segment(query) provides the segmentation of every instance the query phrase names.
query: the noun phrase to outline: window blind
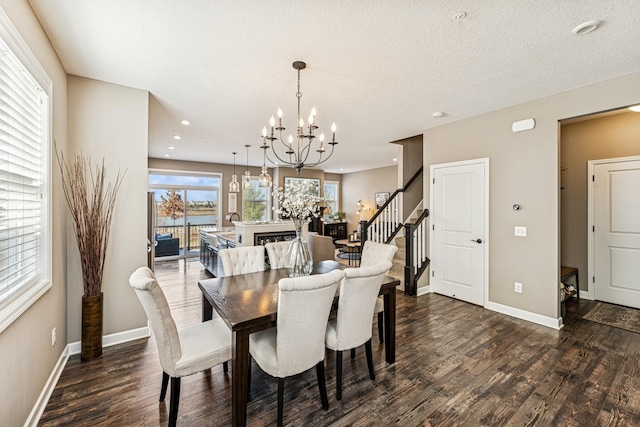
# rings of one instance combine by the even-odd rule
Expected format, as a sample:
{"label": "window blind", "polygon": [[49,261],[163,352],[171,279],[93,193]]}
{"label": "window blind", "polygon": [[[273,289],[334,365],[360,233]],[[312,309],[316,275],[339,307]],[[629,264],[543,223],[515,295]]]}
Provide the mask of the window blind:
{"label": "window blind", "polygon": [[45,200],[43,189],[45,156],[42,154],[47,140],[46,130],[48,115],[48,96],[45,92],[9,47],[4,40],[0,39],[0,307],[10,301],[24,290],[46,278],[46,255],[44,229],[47,222]]}

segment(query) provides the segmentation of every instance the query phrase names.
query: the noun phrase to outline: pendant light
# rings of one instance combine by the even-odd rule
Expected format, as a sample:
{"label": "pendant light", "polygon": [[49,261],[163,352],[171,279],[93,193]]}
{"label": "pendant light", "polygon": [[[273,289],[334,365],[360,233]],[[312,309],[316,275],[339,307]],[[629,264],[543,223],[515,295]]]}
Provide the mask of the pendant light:
{"label": "pendant light", "polygon": [[240,187],[237,179],[236,170],[235,158],[237,153],[233,151],[234,158],[232,179],[229,185],[229,192],[232,193],[238,193]]}
{"label": "pendant light", "polygon": [[249,149],[250,145],[245,145],[247,153],[247,168],[244,175],[243,181],[245,190],[248,190],[252,188],[251,181],[251,173],[249,170]]}
{"label": "pendant light", "polygon": [[269,174],[268,175],[268,170],[266,166],[266,152],[263,152],[263,162],[262,169],[261,173],[259,177],[259,186],[262,187],[271,187],[272,185],[272,180]]}

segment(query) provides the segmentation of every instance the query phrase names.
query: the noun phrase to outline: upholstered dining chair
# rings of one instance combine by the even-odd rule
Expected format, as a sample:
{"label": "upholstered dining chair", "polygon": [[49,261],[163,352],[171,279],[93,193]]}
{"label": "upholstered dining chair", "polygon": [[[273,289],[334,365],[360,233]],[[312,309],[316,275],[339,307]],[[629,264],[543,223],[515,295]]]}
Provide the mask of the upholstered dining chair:
{"label": "upholstered dining chair", "polygon": [[325,274],[280,279],[278,283],[279,289],[276,327],[267,330],[254,333],[249,336],[249,350],[252,357],[264,372],[278,379],[278,398],[277,421],[278,426],[282,426],[283,416],[284,378],[301,373],[315,366],[322,405],[324,409],[328,409],[324,371],[325,339],[325,331],[331,308],[338,286],[345,274],[340,270],[334,270]]}
{"label": "upholstered dining chair", "polygon": [[159,402],[164,402],[169,380],[171,378],[171,390],[169,420],[168,425],[172,427],[176,425],[178,412],[181,377],[192,375],[223,363],[227,372],[227,363],[232,357],[231,351],[232,333],[223,320],[219,318],[200,323],[178,330],[172,316],[165,296],[152,271],[146,267],[140,267],[130,277],[129,281],[140,301],[147,316],[156,341],[160,362],[163,372],[163,377]]}
{"label": "upholstered dining chair", "polygon": [[219,250],[218,255],[222,261],[224,276],[230,276],[249,273],[260,272],[265,270],[265,248],[261,245],[256,246],[246,246]]}
{"label": "upholstered dining chair", "polygon": [[[398,247],[394,245],[385,244],[372,241],[365,241],[361,256],[360,267],[365,267],[377,264],[382,261],[392,261],[398,249]],[[382,297],[378,297],[376,302],[375,313],[377,313],[378,333],[380,343],[384,342],[384,331],[383,327],[384,315],[384,305]]]}
{"label": "upholstered dining chair", "polygon": [[335,247],[333,240],[330,236],[326,236],[320,235],[316,233],[308,233],[307,239],[308,241],[310,251],[312,256],[312,261],[317,262],[327,260],[335,260]]}
{"label": "upholstered dining chair", "polygon": [[356,268],[348,268],[344,270],[344,278],[340,284],[337,317],[328,321],[326,329],[325,343],[326,347],[336,352],[336,399],[341,401],[342,393],[342,352],[365,344],[365,349],[370,378],[375,379],[373,364],[371,344],[371,319],[374,313],[377,298],[386,273],[391,267],[391,261],[383,261],[372,266]]}
{"label": "upholstered dining chair", "polygon": [[281,241],[279,242],[272,242],[265,244],[265,248],[267,252],[269,260],[269,264],[271,269],[275,269],[282,268],[286,267],[287,257],[288,251],[291,245],[291,241]]}

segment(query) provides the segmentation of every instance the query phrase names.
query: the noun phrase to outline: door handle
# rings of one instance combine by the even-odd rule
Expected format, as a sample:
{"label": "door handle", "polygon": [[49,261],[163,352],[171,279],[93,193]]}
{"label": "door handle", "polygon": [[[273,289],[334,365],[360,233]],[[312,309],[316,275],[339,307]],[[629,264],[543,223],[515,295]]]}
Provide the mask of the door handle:
{"label": "door handle", "polygon": [[481,244],[483,242],[482,239],[478,238],[479,239],[472,239],[469,241],[475,242],[479,244]]}

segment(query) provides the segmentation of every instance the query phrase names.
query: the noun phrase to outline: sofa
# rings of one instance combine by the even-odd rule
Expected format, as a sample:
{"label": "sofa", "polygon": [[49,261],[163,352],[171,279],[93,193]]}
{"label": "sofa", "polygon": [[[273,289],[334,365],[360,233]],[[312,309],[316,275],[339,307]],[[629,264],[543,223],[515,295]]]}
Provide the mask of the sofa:
{"label": "sofa", "polygon": [[156,233],[155,239],[157,243],[155,249],[155,257],[175,256],[180,254],[179,246],[179,238],[173,238],[172,233]]}

